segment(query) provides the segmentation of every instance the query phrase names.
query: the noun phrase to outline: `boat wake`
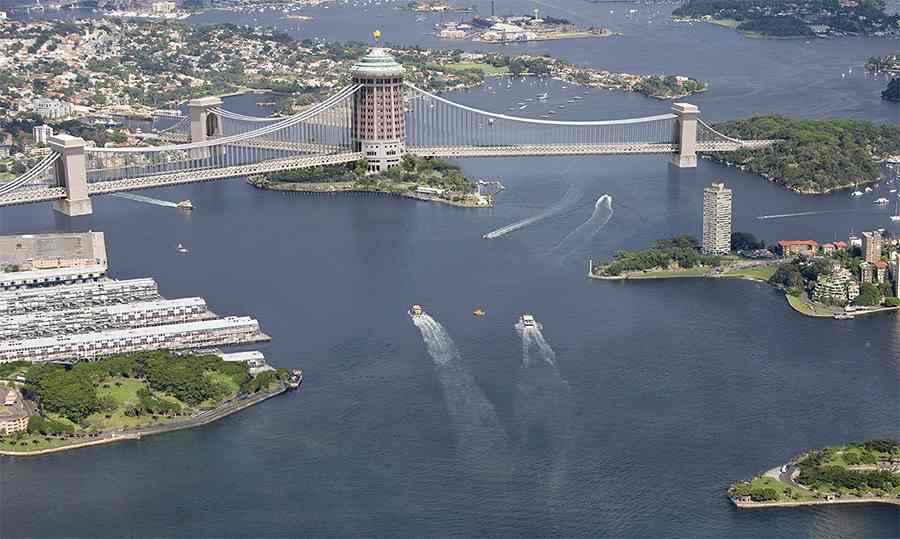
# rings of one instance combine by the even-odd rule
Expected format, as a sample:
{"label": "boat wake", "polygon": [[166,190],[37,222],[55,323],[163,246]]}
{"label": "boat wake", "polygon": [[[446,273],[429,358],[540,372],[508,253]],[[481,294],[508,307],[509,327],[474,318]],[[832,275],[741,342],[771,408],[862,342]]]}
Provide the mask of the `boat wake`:
{"label": "boat wake", "polygon": [[458,446],[462,454],[477,464],[488,466],[501,462],[507,446],[506,434],[493,407],[462,363],[457,347],[442,325],[425,313],[412,318],[413,322],[420,331],[428,352],[434,363],[437,376],[442,388],[447,408],[457,436]]}
{"label": "boat wake", "polygon": [[515,327],[522,340],[523,359],[517,394],[516,409],[521,431],[518,454],[538,472],[538,476],[534,478],[545,491],[553,507],[559,501],[565,487],[569,453],[571,449],[574,414],[574,405],[569,384],[560,374],[556,361],[556,354],[545,338],[540,323],[526,328],[520,321]]}
{"label": "boat wake", "polygon": [[533,224],[555,215],[561,212],[574,203],[580,195],[580,192],[573,187],[570,187],[562,199],[552,206],[534,216],[505,226],[482,235],[486,239],[495,239]]}
{"label": "boat wake", "polygon": [[126,192],[124,193],[112,193],[111,196],[159,206],[177,208],[178,206],[176,203],[158,199],[141,195]]}
{"label": "boat wake", "polygon": [[805,216],[820,215],[835,213],[854,213],[858,211],[854,209],[847,209],[845,210],[838,209],[834,210],[822,210],[802,212],[779,214],[757,216],[757,220],[763,220],[776,219]]}
{"label": "boat wake", "polygon": [[604,194],[596,200],[592,215],[584,222],[563,238],[557,245],[550,249],[550,254],[561,253],[566,255],[585,245],[601,230],[606,226],[611,219],[614,213],[612,206],[612,197],[608,194]]}

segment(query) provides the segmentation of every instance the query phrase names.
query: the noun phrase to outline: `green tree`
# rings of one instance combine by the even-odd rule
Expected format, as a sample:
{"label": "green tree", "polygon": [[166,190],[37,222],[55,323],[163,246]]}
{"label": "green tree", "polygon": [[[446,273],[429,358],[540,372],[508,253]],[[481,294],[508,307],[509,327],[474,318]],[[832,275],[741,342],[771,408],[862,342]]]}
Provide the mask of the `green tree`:
{"label": "green tree", "polygon": [[881,301],[881,293],[877,286],[870,283],[863,283],[860,287],[860,293],[853,301],[853,305],[862,306],[872,306],[879,305]]}

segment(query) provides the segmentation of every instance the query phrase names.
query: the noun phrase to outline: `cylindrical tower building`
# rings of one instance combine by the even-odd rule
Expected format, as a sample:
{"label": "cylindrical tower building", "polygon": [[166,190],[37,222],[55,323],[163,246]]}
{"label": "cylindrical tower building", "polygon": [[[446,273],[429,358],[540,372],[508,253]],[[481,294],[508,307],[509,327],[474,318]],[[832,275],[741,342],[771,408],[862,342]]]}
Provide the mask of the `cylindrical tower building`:
{"label": "cylindrical tower building", "polygon": [[363,152],[367,160],[370,172],[378,172],[400,163],[401,158],[405,150],[405,111],[403,77],[404,69],[384,48],[376,47],[351,67],[352,83],[363,85],[355,95],[352,128],[352,134],[354,151]]}

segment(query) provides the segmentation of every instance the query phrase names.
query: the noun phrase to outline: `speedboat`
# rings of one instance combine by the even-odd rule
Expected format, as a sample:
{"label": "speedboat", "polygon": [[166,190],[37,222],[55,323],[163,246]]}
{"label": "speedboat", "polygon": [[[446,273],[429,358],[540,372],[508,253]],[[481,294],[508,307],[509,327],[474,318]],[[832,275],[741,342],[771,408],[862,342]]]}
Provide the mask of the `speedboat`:
{"label": "speedboat", "polygon": [[851,194],[852,197],[859,197],[863,196],[863,192],[857,190],[852,193]]}
{"label": "speedboat", "polygon": [[193,206],[191,200],[187,199],[182,201],[181,201],[176,204],[177,208],[182,209],[188,210],[192,210]]}
{"label": "speedboat", "polygon": [[535,327],[536,322],[532,314],[525,313],[520,316],[520,321],[524,327]]}
{"label": "speedboat", "polygon": [[424,315],[424,310],[419,304],[415,304],[410,307],[408,312],[411,318],[416,318]]}

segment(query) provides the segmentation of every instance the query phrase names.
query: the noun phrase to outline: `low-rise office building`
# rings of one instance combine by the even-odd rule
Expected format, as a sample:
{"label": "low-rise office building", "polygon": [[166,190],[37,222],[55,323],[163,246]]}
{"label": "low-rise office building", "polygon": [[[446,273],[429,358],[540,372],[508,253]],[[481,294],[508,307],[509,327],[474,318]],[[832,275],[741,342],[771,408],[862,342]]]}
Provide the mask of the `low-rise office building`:
{"label": "low-rise office building", "polygon": [[246,343],[269,339],[261,331],[257,321],[248,317],[226,317],[228,318],[128,329],[114,330],[83,334],[4,341],[0,342],[0,363],[25,360],[37,362],[87,360],[116,354],[167,349],[172,350]]}
{"label": "low-rise office building", "polygon": [[43,287],[67,284],[89,283],[101,280],[106,275],[107,265],[93,265],[91,266],[80,266],[24,271],[8,272],[0,273],[0,290],[5,291],[27,288]]}
{"label": "low-rise office building", "polygon": [[203,298],[194,298],[179,299],[96,306],[78,309],[30,313],[5,317],[0,317],[0,340],[19,338],[31,338],[70,334],[87,333],[94,331],[143,327],[209,319],[214,318]]}
{"label": "low-rise office building", "polygon": [[104,233],[91,231],[79,233],[59,233],[37,234],[5,235],[0,236],[0,272],[4,268],[22,271],[81,266],[108,265]]}
{"label": "low-rise office building", "polygon": [[117,280],[108,280],[79,284],[62,285],[43,288],[27,288],[0,292],[0,316],[73,309],[99,305],[158,300],[160,296],[156,282],[150,278]]}

